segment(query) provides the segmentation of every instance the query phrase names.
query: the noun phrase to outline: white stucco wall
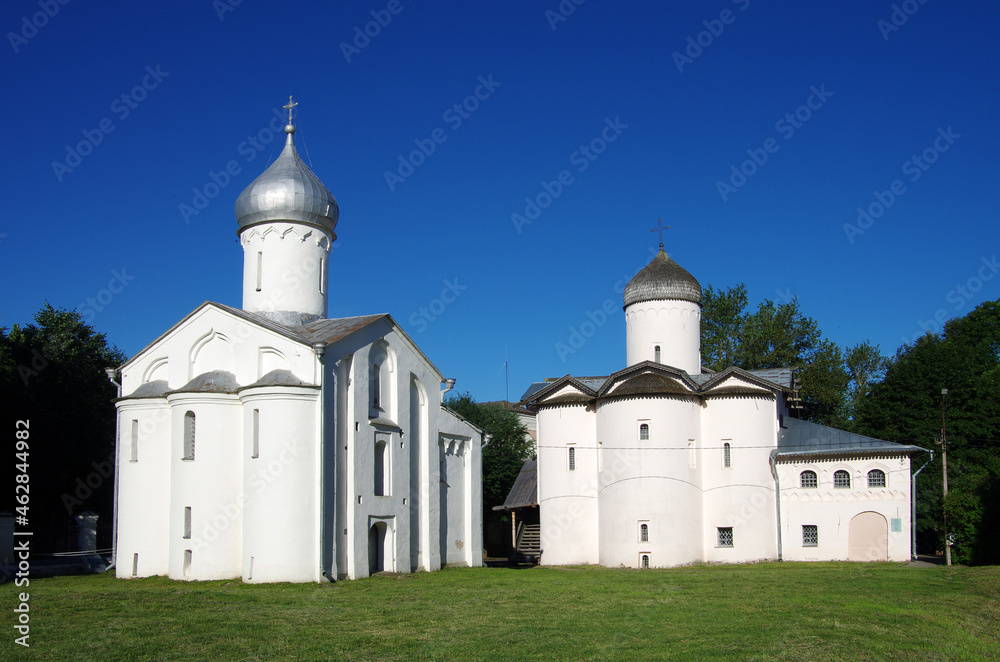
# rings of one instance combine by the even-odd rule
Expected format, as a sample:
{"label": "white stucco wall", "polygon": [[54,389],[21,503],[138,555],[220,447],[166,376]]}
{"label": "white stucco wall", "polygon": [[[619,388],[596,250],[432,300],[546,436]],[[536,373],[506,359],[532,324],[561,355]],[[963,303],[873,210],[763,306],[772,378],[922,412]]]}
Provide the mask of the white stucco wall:
{"label": "white stucco wall", "polygon": [[[778,465],[781,487],[782,554],[785,560],[876,560],[909,561],[911,541],[910,459],[902,455],[894,457],[850,457],[788,461],[780,461]],[[884,519],[884,540],[880,534],[875,540],[855,541],[860,547],[855,554],[851,553],[851,522],[858,514],[874,512]],[[886,488],[867,488],[867,475],[873,469],[879,469],[886,474]],[[818,546],[803,546],[802,529],[804,525],[817,526]],[[815,471],[818,478],[818,488],[800,488],[800,475],[805,470]],[[851,477],[851,488],[834,488],[833,475],[838,470],[847,470]],[[894,519],[899,530],[893,531]]]}
{"label": "white stucco wall", "polygon": [[[581,404],[548,406],[539,411],[537,421],[540,442],[537,449],[538,483],[538,501],[540,508],[540,529],[541,565],[594,564],[599,561],[597,520],[599,486],[598,455],[596,439],[596,416]],[[575,470],[569,468],[569,450],[575,448]]]}
{"label": "white stucco wall", "polygon": [[[317,435],[319,390],[297,387],[260,387],[241,391],[243,430],[241,449],[243,458],[242,491],[243,538],[242,545],[242,578],[247,582],[296,581],[319,581],[318,534],[319,483],[317,477],[319,454]],[[257,457],[253,454],[255,416],[257,420]]]}
{"label": "white stucco wall", "polygon": [[328,233],[315,227],[297,223],[275,221],[248,228],[241,233],[240,240],[244,250],[243,309],[253,312],[269,313],[284,311],[294,311],[317,317],[326,317],[328,294],[328,261],[332,239]]}
{"label": "white stucco wall", "polygon": [[700,305],[691,302],[676,300],[638,302],[625,308],[626,328],[627,365],[631,366],[646,360],[653,361],[655,346],[661,347],[660,363],[681,369],[691,374],[698,374],[700,370]]}
{"label": "white stucco wall", "polygon": [[[775,400],[771,398],[745,396],[707,397],[703,411],[704,431],[703,459],[704,521],[703,540],[705,561],[735,563],[777,558],[777,539],[774,479],[770,469],[770,453],[776,446],[777,432],[776,427]],[[719,547],[718,527],[733,528],[733,547]],[[724,467],[724,446],[730,443],[730,467]]]}
{"label": "white stucco wall", "polygon": [[[603,402],[598,406],[597,437],[604,447],[603,471],[599,473],[599,516],[600,564],[610,566],[639,567],[641,554],[649,554],[651,567],[664,567],[700,561],[702,557],[702,494],[700,486],[700,468],[696,449],[701,437],[700,404],[692,397],[626,397]],[[649,540],[644,542],[638,537],[641,523],[648,523]],[[649,440],[641,440],[639,429],[643,423],[649,425]]]}
{"label": "white stucco wall", "polygon": [[[170,474],[165,469],[171,463],[171,411],[165,397],[118,402],[118,432],[119,454],[117,471],[119,494],[124,496],[118,500],[118,524],[116,577],[138,576],[142,577],[167,574],[169,567],[169,552]],[[132,435],[132,420],[137,422],[137,453],[134,462],[131,455]]]}

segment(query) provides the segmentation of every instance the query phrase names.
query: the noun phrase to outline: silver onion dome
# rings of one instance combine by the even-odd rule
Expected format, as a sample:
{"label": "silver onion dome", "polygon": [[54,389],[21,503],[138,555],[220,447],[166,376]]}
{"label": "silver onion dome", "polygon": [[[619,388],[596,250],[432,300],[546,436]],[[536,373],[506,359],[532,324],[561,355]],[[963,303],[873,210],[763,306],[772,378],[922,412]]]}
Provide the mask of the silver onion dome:
{"label": "silver onion dome", "polygon": [[624,289],[624,303],[626,307],[637,302],[672,299],[689,301],[700,305],[702,296],[701,286],[691,274],[667,256],[661,243],[659,252],[650,263],[631,279]]}
{"label": "silver onion dome", "polygon": [[293,142],[294,126],[289,124],[284,128],[287,135],[286,143],[278,158],[241,193],[235,204],[235,211],[238,221],[238,233],[251,226],[261,223],[278,220],[297,221],[320,227],[333,233],[339,217],[339,206],[333,195],[299,157]]}

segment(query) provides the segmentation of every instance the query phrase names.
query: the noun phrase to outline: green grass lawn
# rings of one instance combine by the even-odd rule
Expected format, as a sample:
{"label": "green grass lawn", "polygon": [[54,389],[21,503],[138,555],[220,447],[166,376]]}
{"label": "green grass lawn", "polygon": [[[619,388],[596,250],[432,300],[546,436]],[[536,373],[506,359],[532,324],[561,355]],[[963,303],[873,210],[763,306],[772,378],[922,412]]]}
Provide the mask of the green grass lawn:
{"label": "green grass lawn", "polygon": [[734,659],[743,660],[1000,660],[1000,567],[915,568],[892,564],[772,563],[759,565],[694,567],[645,571],[583,567],[514,569],[496,568],[449,568],[440,572],[387,576],[322,585],[307,584],[245,585],[238,581],[182,583],[161,578],[118,580],[106,575],[31,580],[31,649],[14,645],[13,610],[19,589],[9,583],[0,587],[4,616],[0,658],[50,660],[160,660],[183,659],[268,660],[554,660]]}

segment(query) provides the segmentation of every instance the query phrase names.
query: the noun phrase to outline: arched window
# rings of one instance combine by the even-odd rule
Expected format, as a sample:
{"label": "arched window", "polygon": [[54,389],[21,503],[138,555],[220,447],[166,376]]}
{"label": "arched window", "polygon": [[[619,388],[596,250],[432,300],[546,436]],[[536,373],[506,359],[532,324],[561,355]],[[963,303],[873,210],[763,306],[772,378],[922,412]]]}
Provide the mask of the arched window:
{"label": "arched window", "polygon": [[661,349],[659,345],[654,346],[654,360],[657,364],[661,362]]}
{"label": "arched window", "polygon": [[814,471],[807,470],[800,473],[800,487],[805,488],[817,488],[818,484],[817,475]]}
{"label": "arched window", "polygon": [[387,443],[383,440],[378,440],[375,446],[374,475],[374,496],[383,496],[387,495],[387,480],[388,476],[387,465]]}
{"label": "arched window", "polygon": [[650,567],[650,559],[648,554],[643,554],[641,558],[641,562],[642,568],[647,569]]}
{"label": "arched window", "polygon": [[639,440],[649,440],[649,425],[644,423],[640,425],[639,432]]}
{"label": "arched window", "polygon": [[869,488],[882,488],[886,487],[886,476],[884,472],[878,469],[873,469],[867,473],[867,484]]}
{"label": "arched window", "polygon": [[728,442],[723,444],[724,458],[724,468],[731,468],[731,446]]}
{"label": "arched window", "polygon": [[195,450],[195,414],[191,411],[187,411],[184,416],[183,435],[183,460],[194,460]]}
{"label": "arched window", "polygon": [[640,542],[649,542],[649,529],[647,523],[640,524]]}
{"label": "arched window", "polygon": [[576,467],[576,451],[575,447],[570,447],[568,450],[568,467],[569,471],[575,471]]}
{"label": "arched window", "polygon": [[841,489],[847,489],[851,487],[850,474],[844,470],[837,470],[834,475],[834,488]]}

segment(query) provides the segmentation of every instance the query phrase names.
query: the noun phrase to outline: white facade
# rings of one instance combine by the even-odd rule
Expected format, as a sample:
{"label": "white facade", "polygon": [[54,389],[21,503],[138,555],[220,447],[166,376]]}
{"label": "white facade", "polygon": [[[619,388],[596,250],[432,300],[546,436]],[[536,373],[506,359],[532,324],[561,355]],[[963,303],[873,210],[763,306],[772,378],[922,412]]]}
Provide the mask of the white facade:
{"label": "white facade", "polygon": [[388,314],[326,320],[328,257],[337,216],[336,201],[299,159],[290,137],[280,158],[241,195],[237,208],[244,255],[244,311],[207,301],[121,367],[121,397],[117,402],[116,572],[118,577],[161,575],[194,580],[241,578],[246,582],[306,582],[365,577],[377,571],[433,571],[447,564],[482,565],[481,460],[482,432],[442,406],[444,377]]}
{"label": "white facade", "polygon": [[866,438],[791,418],[785,405],[792,383],[791,369],[749,372],[732,367],[718,374],[700,372],[700,284],[662,251],[625,289],[628,367],[607,377],[578,379],[568,376],[532,386],[522,400],[538,411],[537,501],[539,509],[542,565],[595,564],[616,567],[666,567],[699,562],[735,563],[768,560],[908,560],[911,554],[910,455],[923,449]]}

